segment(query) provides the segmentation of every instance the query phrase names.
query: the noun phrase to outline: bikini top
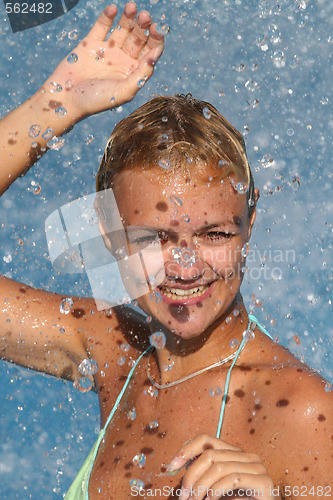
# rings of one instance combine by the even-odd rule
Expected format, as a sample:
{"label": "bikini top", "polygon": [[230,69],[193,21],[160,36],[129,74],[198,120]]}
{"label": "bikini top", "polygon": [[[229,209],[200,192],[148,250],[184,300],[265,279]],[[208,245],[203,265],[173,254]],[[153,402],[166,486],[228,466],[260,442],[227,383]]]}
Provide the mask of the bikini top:
{"label": "bikini top", "polygon": [[[72,484],[65,497],[65,500],[89,500],[88,488],[90,477],[100,444],[113,417],[119,405],[126,390],[135,371],[143,356],[154,347],[150,346],[139,356],[129,373],[122,389],[119,394],[113,407],[104,426],[99,433],[96,441],[79,472]],[[219,420],[216,434],[216,438],[220,438],[223,420],[231,375],[232,370],[236,362],[248,339],[248,335],[244,335],[231,365],[227,373],[221,407]],[[258,321],[254,315],[248,315],[249,321],[247,332],[252,331],[251,326],[253,322],[263,333],[273,340],[273,338],[261,324]]]}

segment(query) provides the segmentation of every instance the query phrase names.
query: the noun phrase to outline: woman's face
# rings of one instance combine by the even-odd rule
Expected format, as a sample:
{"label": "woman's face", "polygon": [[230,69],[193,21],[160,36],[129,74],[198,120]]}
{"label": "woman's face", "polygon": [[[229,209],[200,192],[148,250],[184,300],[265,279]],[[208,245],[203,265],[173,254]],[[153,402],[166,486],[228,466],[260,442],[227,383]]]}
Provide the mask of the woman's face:
{"label": "woman's face", "polygon": [[125,170],[117,176],[114,189],[119,211],[130,240],[129,253],[133,255],[150,244],[152,264],[149,278],[153,292],[137,298],[140,307],[149,315],[154,317],[167,328],[185,339],[194,338],[207,329],[213,322],[230,309],[242,282],[245,248],[255,216],[249,222],[247,196],[236,189],[237,182],[229,178],[210,184],[195,177],[186,178],[180,173],[169,176],[159,174],[157,169],[142,171]]}

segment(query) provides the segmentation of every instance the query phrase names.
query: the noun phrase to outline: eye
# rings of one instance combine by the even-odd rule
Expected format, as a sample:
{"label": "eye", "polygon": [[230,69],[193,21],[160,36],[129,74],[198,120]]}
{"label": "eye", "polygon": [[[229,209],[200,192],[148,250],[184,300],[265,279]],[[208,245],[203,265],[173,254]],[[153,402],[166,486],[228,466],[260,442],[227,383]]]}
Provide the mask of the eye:
{"label": "eye", "polygon": [[220,231],[210,231],[204,235],[204,238],[210,240],[208,241],[215,242],[222,241],[226,239],[230,239],[233,235],[233,234]]}

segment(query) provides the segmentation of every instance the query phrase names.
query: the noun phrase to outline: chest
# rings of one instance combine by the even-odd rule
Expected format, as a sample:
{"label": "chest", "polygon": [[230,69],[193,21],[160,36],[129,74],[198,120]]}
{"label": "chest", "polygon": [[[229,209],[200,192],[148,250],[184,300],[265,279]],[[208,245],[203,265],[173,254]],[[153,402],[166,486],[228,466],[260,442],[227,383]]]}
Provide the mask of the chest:
{"label": "chest", "polygon": [[[185,442],[202,433],[216,435],[220,415],[225,383],[225,375],[211,373],[178,386],[159,391],[151,385],[144,375],[136,377],[135,381],[129,386],[108,428],[98,453],[89,485],[90,497],[127,499],[131,497],[131,487],[139,480],[146,490],[161,489],[167,492],[164,498],[178,498],[172,495],[172,487],[176,490],[181,485],[182,471],[174,476],[167,475],[167,466],[175,454]],[[230,384],[223,421],[221,439],[243,449],[263,455],[267,449],[267,440],[263,432],[269,411],[269,404],[255,377],[240,372],[234,376]]]}

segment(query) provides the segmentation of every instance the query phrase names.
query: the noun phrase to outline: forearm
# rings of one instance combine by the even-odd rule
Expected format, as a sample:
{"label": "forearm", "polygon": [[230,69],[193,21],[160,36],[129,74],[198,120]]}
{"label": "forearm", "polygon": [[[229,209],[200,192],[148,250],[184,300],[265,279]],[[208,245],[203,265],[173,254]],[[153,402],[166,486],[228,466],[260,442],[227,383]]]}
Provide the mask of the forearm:
{"label": "forearm", "polygon": [[[52,93],[48,80],[39,91],[0,121],[0,195],[14,182],[16,178],[24,174],[48,149],[47,143],[55,136],[59,137],[71,128],[78,120],[62,100],[64,91],[57,93]],[[59,112],[61,107],[66,108],[66,114]]]}

